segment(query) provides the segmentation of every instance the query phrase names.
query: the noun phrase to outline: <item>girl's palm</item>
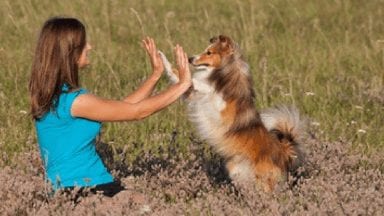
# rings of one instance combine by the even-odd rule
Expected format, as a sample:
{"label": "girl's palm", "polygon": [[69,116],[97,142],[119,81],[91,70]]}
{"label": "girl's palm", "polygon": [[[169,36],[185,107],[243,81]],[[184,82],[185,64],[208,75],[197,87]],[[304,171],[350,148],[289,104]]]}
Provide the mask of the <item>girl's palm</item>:
{"label": "girl's palm", "polygon": [[151,63],[154,73],[160,76],[164,70],[164,66],[157,49],[155,43],[153,39],[149,37],[147,37],[142,41],[143,43],[143,45],[149,56],[151,61]]}

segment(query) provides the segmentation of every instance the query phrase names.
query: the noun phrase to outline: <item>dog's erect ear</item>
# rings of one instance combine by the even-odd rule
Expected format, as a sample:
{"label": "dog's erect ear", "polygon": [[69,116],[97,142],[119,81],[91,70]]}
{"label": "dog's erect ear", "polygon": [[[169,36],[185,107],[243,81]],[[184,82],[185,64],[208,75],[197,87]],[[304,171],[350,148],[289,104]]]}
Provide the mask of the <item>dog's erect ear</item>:
{"label": "dog's erect ear", "polygon": [[233,48],[232,41],[228,36],[221,35],[220,34],[218,38],[221,44],[222,48]]}
{"label": "dog's erect ear", "polygon": [[216,42],[218,39],[218,37],[214,36],[216,37],[212,37],[209,41],[211,44]]}
{"label": "dog's erect ear", "polygon": [[224,35],[220,35],[217,37],[213,37],[210,39],[210,43],[213,44],[213,43],[217,44],[219,49],[222,51],[224,51],[230,53],[234,50],[234,43],[230,37]]}
{"label": "dog's erect ear", "polygon": [[226,43],[231,40],[230,39],[230,38],[224,35],[219,35],[219,39],[221,43]]}
{"label": "dog's erect ear", "polygon": [[219,35],[218,37],[214,36],[216,37],[212,37],[209,41],[211,42],[209,43],[214,43],[218,41],[219,39],[220,43],[224,44],[228,44],[231,43],[232,40],[227,36],[223,35]]}

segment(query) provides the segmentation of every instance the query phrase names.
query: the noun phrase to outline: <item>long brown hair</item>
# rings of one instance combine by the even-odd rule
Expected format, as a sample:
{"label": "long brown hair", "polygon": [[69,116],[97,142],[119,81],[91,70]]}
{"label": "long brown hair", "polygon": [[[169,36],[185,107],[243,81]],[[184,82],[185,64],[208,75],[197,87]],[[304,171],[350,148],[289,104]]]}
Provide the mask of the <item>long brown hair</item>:
{"label": "long brown hair", "polygon": [[55,17],[46,21],[43,26],[38,39],[33,61],[29,85],[29,89],[31,105],[31,113],[34,119],[39,119],[47,112],[51,110],[55,110],[56,103],[61,92],[64,84],[68,85],[69,91],[79,87],[78,68],[78,61],[86,44],[86,34],[84,25],[79,20],[72,18]]}

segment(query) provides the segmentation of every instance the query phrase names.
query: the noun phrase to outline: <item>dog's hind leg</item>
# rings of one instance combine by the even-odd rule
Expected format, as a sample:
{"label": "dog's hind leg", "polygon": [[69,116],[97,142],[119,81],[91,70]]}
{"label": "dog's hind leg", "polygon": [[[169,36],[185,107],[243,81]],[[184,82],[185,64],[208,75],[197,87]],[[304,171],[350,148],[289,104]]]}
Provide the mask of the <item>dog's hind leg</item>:
{"label": "dog's hind leg", "polygon": [[234,157],[230,159],[226,162],[226,166],[229,176],[233,182],[233,183],[237,184],[242,185],[250,184],[255,182],[255,176],[250,161],[247,160],[240,156],[234,156]]}
{"label": "dog's hind leg", "polygon": [[272,192],[279,181],[282,180],[283,175],[282,174],[281,169],[274,165],[271,161],[266,160],[264,161],[260,161],[255,165],[254,169],[257,181],[257,185],[262,188],[265,192]]}

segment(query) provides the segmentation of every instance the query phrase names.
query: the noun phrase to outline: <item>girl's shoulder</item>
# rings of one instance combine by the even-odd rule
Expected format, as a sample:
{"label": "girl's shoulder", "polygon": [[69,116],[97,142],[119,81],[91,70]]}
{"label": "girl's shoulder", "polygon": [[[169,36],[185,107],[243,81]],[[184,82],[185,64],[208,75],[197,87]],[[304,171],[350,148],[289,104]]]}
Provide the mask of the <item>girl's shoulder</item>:
{"label": "girl's shoulder", "polygon": [[57,111],[63,115],[67,117],[72,117],[71,114],[71,108],[74,101],[78,96],[84,94],[88,93],[88,91],[84,88],[69,89],[68,87],[64,86],[60,95],[59,98],[57,106]]}
{"label": "girl's shoulder", "polygon": [[71,89],[68,84],[64,84],[61,89],[61,94],[71,94],[86,93],[87,91],[86,89],[81,87],[75,88],[73,88]]}

